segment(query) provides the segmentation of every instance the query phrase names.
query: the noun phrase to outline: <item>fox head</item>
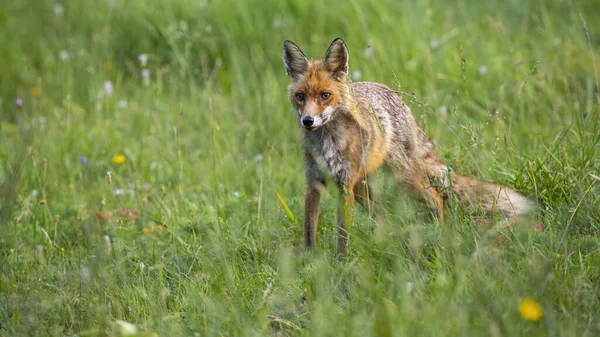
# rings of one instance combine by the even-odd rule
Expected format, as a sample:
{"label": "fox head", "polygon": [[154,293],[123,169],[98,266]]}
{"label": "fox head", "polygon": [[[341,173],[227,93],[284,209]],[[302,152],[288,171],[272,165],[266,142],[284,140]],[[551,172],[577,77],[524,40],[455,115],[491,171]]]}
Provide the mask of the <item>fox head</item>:
{"label": "fox head", "polygon": [[335,118],[338,112],[343,106],[345,96],[348,91],[348,53],[345,43],[341,38],[337,38],[331,44],[322,60],[308,60],[302,51],[293,42],[286,40],[283,46],[283,59],[287,73],[292,81],[289,87],[289,98],[292,105],[298,114],[300,125],[309,130],[314,130],[324,125]]}

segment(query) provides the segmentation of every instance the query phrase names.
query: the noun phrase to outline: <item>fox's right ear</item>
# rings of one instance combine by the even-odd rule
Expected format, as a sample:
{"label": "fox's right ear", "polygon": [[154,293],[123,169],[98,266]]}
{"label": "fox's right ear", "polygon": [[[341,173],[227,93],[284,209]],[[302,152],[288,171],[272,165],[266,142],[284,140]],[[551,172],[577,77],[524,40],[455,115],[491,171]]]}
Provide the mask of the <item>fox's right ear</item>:
{"label": "fox's right ear", "polygon": [[283,45],[283,58],[286,69],[287,75],[296,80],[305,72],[309,65],[309,61],[301,50],[292,41],[286,40]]}

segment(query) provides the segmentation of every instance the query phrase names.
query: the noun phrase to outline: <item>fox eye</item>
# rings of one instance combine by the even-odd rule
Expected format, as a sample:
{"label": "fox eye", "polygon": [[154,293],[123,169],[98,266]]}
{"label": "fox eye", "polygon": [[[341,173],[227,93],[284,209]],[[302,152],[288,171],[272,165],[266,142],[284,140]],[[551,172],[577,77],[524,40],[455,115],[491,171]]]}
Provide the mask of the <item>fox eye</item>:
{"label": "fox eye", "polygon": [[304,99],[304,95],[303,93],[299,93],[295,95],[295,98],[299,101],[303,101]]}
{"label": "fox eye", "polygon": [[331,94],[328,92],[323,92],[320,94],[320,98],[323,100],[326,100],[330,98]]}

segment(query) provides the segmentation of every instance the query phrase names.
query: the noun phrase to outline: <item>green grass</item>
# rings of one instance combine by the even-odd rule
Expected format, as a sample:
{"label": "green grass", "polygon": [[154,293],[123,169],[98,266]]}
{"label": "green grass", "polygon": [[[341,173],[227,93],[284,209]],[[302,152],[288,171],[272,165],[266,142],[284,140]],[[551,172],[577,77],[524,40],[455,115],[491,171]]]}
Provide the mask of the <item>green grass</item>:
{"label": "green grass", "polygon": [[[119,336],[118,319],[135,324],[140,334],[167,336],[591,336],[600,335],[600,95],[600,11],[595,1],[378,1],[357,0],[324,5],[322,1],[230,1],[152,0],[62,1],[64,12],[57,17],[53,0],[19,0],[0,3],[0,297],[0,336]],[[281,55],[282,40],[292,39],[310,56],[321,57],[332,40],[339,35],[345,39],[350,51],[350,72],[360,71],[361,80],[382,82],[399,89],[446,162],[463,174],[507,184],[538,201],[538,210],[512,231],[500,230],[501,222],[482,228],[471,214],[457,208],[439,225],[383,171],[375,177],[377,197],[385,212],[377,224],[358,207],[350,233],[351,256],[335,258],[335,188],[323,197],[317,249],[307,254],[302,247],[304,175],[297,119],[287,100],[287,83]],[[530,323],[519,316],[519,302],[530,296],[542,305],[542,320]],[[148,54],[149,84],[143,84],[139,54]],[[140,218],[132,219],[118,210],[133,210]],[[119,153],[127,158],[122,165],[111,161]],[[112,96],[105,93],[105,81],[112,81]],[[546,229],[538,233],[529,224],[541,223]],[[291,212],[292,220],[278,199],[278,193]],[[20,109],[14,104],[18,97],[24,102]]]}

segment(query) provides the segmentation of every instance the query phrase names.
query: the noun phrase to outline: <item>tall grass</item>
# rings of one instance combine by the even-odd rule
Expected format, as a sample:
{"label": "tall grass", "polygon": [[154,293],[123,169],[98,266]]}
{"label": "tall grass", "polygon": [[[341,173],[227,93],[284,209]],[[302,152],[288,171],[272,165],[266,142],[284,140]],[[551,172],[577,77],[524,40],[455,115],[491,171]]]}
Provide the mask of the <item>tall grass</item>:
{"label": "tall grass", "polygon": [[[325,3],[317,1],[144,1],[138,0],[76,1],[23,0],[0,3],[0,289],[0,336],[115,336],[123,333],[119,320],[134,324],[140,335],[181,336],[330,336],[594,336],[600,333],[600,242],[599,70],[600,13],[594,1],[397,1]],[[456,208],[444,224],[435,223],[384,171],[375,176],[376,198],[385,211],[377,223],[358,208],[351,230],[351,254],[346,260],[334,257],[335,189],[323,197],[317,249],[309,254],[301,249],[304,179],[297,121],[288,104],[281,48],[283,40],[292,39],[310,56],[322,57],[331,40],[340,35],[350,49],[350,71],[355,80],[376,81],[398,88],[445,161],[460,173],[513,186],[539,203],[537,212],[512,228],[503,228],[503,221],[488,223]],[[519,317],[519,302],[529,296],[541,305],[543,317],[534,323]],[[114,155],[125,155],[125,163],[113,162]],[[147,64],[140,63],[140,53],[148,56]]]}

